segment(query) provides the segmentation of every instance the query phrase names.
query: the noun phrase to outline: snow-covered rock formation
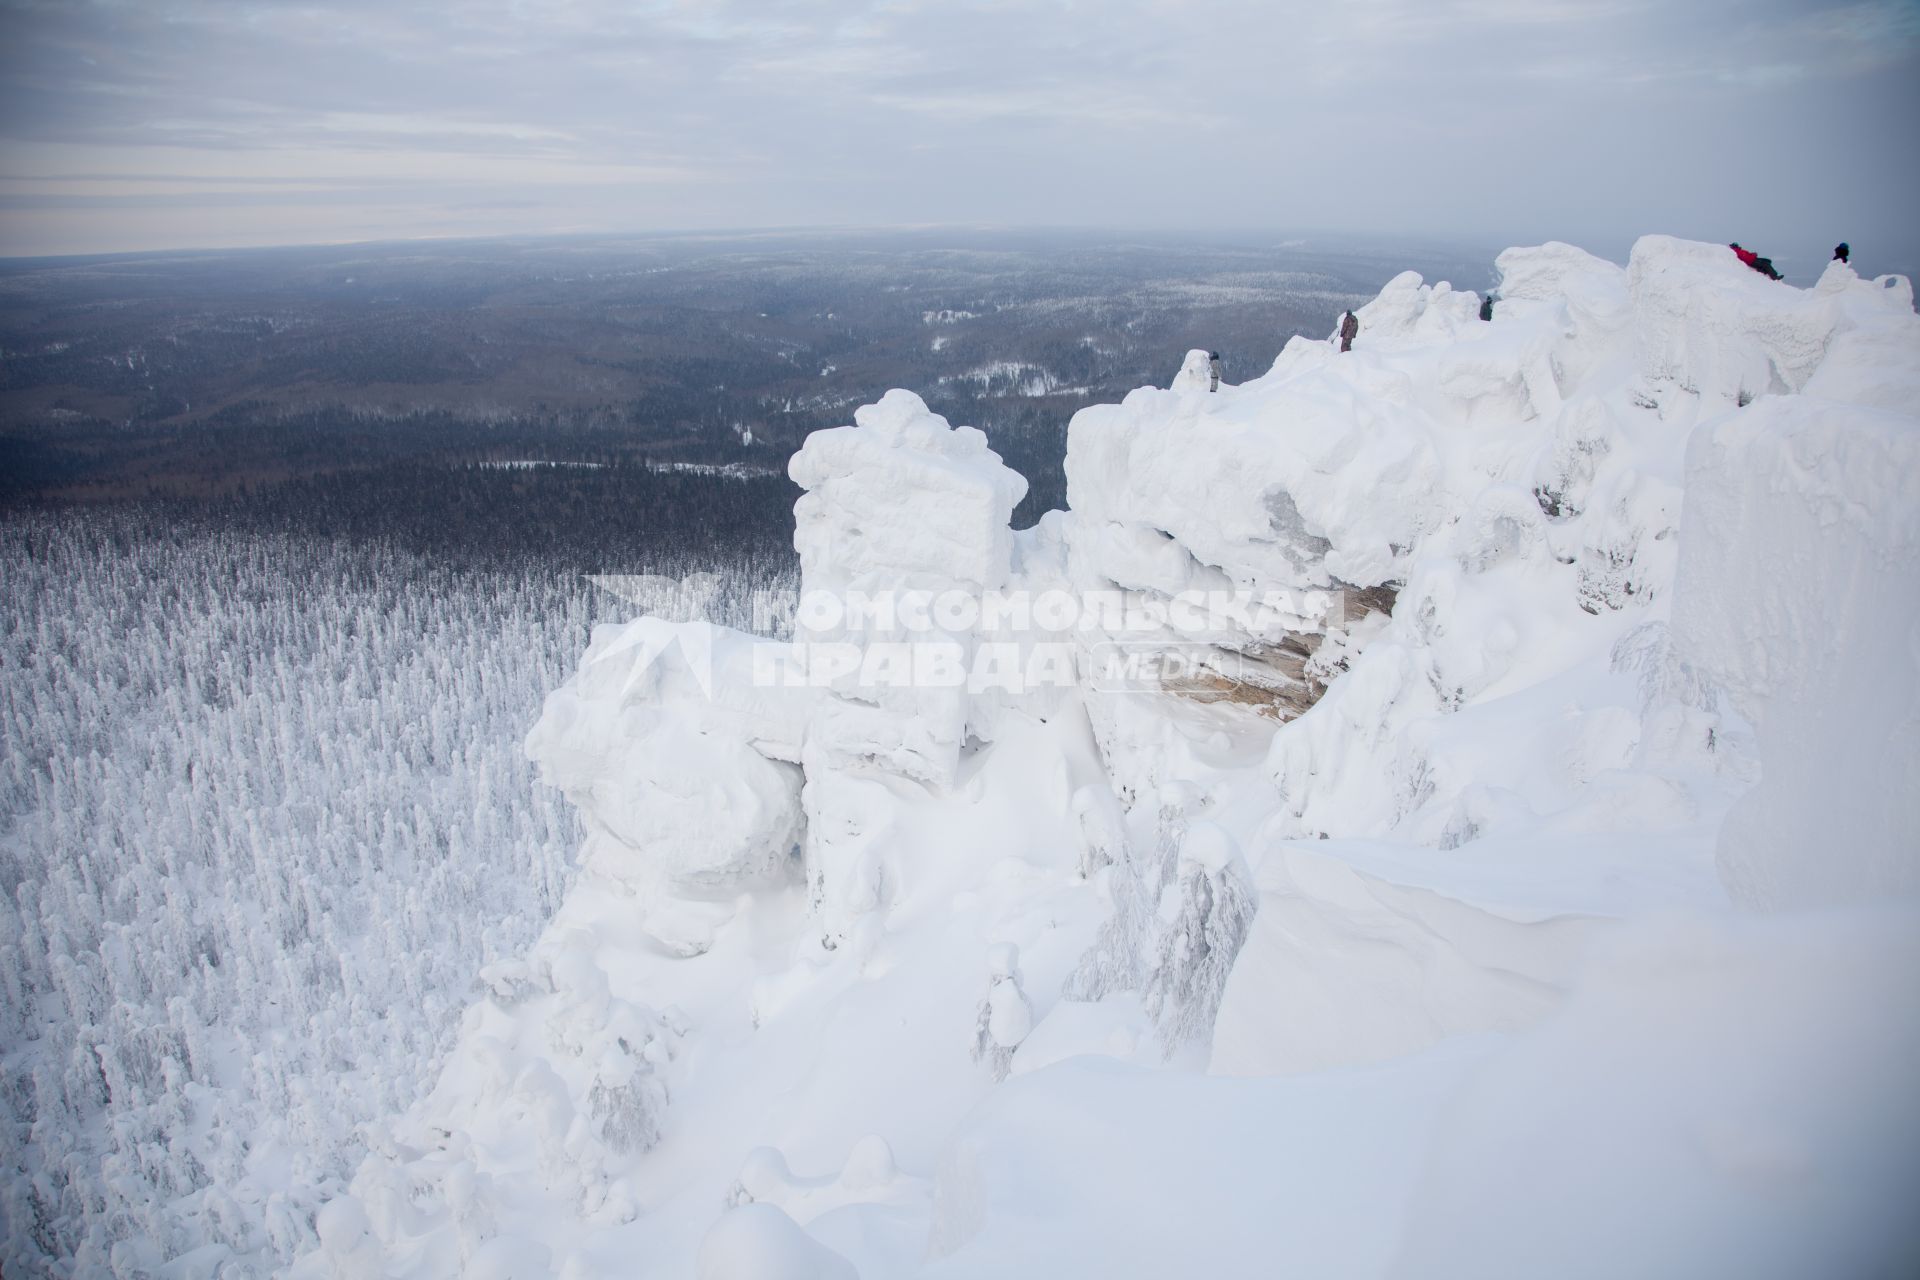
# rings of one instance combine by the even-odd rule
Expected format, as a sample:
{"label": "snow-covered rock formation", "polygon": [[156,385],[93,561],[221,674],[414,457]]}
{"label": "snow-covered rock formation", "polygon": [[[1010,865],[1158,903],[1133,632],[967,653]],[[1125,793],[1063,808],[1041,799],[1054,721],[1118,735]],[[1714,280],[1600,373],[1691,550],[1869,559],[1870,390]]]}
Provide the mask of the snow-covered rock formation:
{"label": "snow-covered rock formation", "polygon": [[1017,534],[1006,523],[1025,487],[975,433],[896,390],[794,456],[803,589],[792,641],[646,619],[603,632],[528,740],[531,753],[588,817],[579,884],[525,961],[493,969],[436,1091],[400,1120],[328,1215],[301,1275],[772,1276],[1893,1274],[1920,1254],[1903,1194],[1920,1183],[1920,1005],[1909,993],[1920,909],[1920,327],[1905,280],[1862,281],[1838,265],[1810,292],[1759,278],[1721,248],[1647,237],[1624,268],[1558,243],[1502,253],[1492,322],[1475,295],[1403,274],[1363,309],[1353,351],[1295,337],[1265,376],[1211,393],[1192,371],[1073,420],[1067,462],[1070,507]]}

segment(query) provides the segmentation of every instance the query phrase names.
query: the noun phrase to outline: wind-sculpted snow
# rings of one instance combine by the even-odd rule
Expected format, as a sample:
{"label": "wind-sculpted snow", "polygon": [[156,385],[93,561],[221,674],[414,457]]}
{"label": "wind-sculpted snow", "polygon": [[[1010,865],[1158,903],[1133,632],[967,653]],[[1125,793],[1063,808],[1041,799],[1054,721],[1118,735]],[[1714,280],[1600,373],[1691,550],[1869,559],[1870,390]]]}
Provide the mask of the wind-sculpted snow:
{"label": "wind-sculpted snow", "polygon": [[545,781],[562,789],[587,821],[582,866],[633,896],[653,938],[664,947],[689,954],[704,950],[738,894],[785,882],[803,830],[800,771],[796,766],[813,690],[754,687],[749,637],[702,620],[672,622],[645,616],[622,627],[600,627],[572,680],[550,696],[526,744]]}
{"label": "wind-sculpted snow", "polygon": [[[1689,530],[1674,618],[1676,648],[1757,735],[1762,782],[1737,803],[1719,837],[1719,866],[1733,893],[1743,902],[1776,909],[1797,904],[1869,902],[1920,892],[1920,863],[1911,852],[1920,824],[1920,524],[1920,423],[1914,416],[1805,397],[1767,400],[1695,433],[1689,459]],[[1831,803],[1858,790],[1874,797],[1872,804]]]}
{"label": "wind-sculpted snow", "polygon": [[1651,381],[1672,381],[1713,407],[1742,404],[1763,393],[1798,391],[1818,366],[1842,318],[1832,294],[1783,288],[1734,261],[1718,247],[1649,236],[1637,244],[1629,266],[1640,368]]}
{"label": "wind-sculpted snow", "polygon": [[395,1124],[299,1275],[438,1275],[485,1265],[512,1276],[1446,1275],[1501,1274],[1801,1275],[1826,1255],[1865,1275],[1920,1255],[1920,1240],[1890,1188],[1912,1185],[1920,1119],[1902,1083],[1914,1030],[1891,985],[1920,926],[1914,637],[1916,322],[1906,284],[1832,271],[1810,292],[1759,278],[1723,248],[1648,237],[1622,268],[1560,243],[1503,252],[1490,322],[1477,295],[1403,274],[1360,310],[1355,344],[1292,338],[1266,375],[1215,389],[1204,360],[1070,424],[1067,510],[1010,533],[1022,486],[983,441],[897,390],[794,457],[803,592],[789,640],[647,621],[601,634],[528,743],[587,818],[589,871],[524,962],[495,966],[435,1092]]}
{"label": "wind-sculpted snow", "polygon": [[[1119,406],[1095,406],[1076,415],[1070,431],[1067,476],[1072,520],[1093,532],[1106,523],[1166,535],[1200,566],[1210,566],[1231,581],[1326,586],[1337,580],[1368,587],[1395,577],[1396,559],[1436,514],[1437,456],[1410,416],[1373,402],[1375,387],[1358,387],[1323,370],[1332,357],[1322,349],[1321,369],[1297,372],[1281,405],[1256,383],[1210,395],[1201,390],[1137,390]],[[1106,561],[1094,545],[1092,569],[1112,579],[1127,574],[1130,547]]]}
{"label": "wind-sculpted snow", "polygon": [[1654,1277],[1902,1275],[1917,1255],[1909,1192],[1920,1175],[1910,1068],[1920,1051],[1920,1007],[1911,999],[1908,977],[1920,963],[1911,897],[1901,910],[1866,909],[1846,918],[1810,911],[1793,920],[1665,918],[1636,923],[1597,945],[1565,1005],[1533,1031],[1485,1055],[1438,1111],[1414,1186],[1396,1215],[1402,1225],[1386,1275],[1398,1280],[1482,1276]]}
{"label": "wind-sculpted snow", "polygon": [[[801,559],[803,601],[847,602],[896,593],[980,592],[1005,586],[1015,546],[1008,519],[1027,489],[1025,481],[1002,464],[976,428],[952,428],[912,393],[896,390],[856,413],[856,426],[816,432],[789,465],[792,478],[808,492],[795,504],[795,546]],[[823,766],[812,774],[830,777],[835,766],[875,758],[894,771],[926,781],[950,782],[970,723],[965,691],[912,681],[864,682],[855,669],[830,681],[830,695],[808,738],[808,750]],[[848,643],[857,650],[909,640],[951,644],[964,662],[975,638],[970,627],[940,625],[909,636],[898,621],[868,626],[851,610],[816,620],[807,609],[798,620],[804,641],[817,644]],[[813,818],[832,801],[815,790],[809,797]]]}
{"label": "wind-sculpted snow", "polygon": [[854,426],[815,432],[789,464],[790,476],[808,493],[795,505],[795,546],[801,557],[806,589],[902,589],[925,575],[986,588],[1002,585],[1014,546],[1008,519],[1028,488],[1024,479],[1002,465],[977,428],[952,428],[911,392],[896,390],[856,412]]}

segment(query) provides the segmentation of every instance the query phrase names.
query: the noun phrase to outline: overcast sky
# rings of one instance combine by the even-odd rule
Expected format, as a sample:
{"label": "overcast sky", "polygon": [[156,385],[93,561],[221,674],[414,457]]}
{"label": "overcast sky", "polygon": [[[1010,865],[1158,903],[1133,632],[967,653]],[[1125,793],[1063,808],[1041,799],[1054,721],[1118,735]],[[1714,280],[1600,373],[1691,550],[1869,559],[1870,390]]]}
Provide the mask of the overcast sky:
{"label": "overcast sky", "polygon": [[1743,241],[1785,258],[1818,254],[1844,236],[1871,265],[1876,245],[1906,253],[1920,224],[1920,0],[1836,4],[1729,0],[1029,0],[1025,3],[687,0],[493,0],[420,6],[400,0],[0,0],[0,255],[503,233],[928,223],[1367,231],[1522,241],[1561,237],[1612,249],[1644,230]]}

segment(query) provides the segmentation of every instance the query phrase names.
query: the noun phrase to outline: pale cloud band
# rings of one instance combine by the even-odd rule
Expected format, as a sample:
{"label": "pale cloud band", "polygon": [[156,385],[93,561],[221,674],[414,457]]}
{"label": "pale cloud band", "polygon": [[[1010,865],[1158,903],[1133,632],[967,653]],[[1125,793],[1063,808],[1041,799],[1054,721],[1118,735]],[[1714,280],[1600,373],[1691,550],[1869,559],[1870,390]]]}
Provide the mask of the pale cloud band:
{"label": "pale cloud band", "polygon": [[1920,4],[1643,3],[1638,0],[1350,0],[1346,3],[991,3],[526,0],[435,6],[336,0],[293,6],[196,0],[0,1],[0,254],[542,231],[950,222],[1315,228],[1487,236],[1620,236],[1647,228],[1751,240],[1908,237],[1920,191],[1911,121],[1920,118]]}

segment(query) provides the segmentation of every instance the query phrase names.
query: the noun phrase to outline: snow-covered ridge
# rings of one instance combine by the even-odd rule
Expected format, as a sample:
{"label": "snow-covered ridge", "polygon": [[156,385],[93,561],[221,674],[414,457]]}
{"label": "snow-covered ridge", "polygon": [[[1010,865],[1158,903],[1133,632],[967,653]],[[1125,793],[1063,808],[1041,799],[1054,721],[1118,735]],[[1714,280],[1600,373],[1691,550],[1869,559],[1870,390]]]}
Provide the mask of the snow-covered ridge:
{"label": "snow-covered ridge", "polygon": [[[1623,268],[1559,243],[1504,252],[1491,322],[1476,295],[1403,274],[1362,310],[1355,348],[1294,337],[1265,376],[1214,392],[1193,376],[1075,416],[1067,460],[1070,508],[1017,535],[1007,523],[1026,487],[974,432],[894,390],[793,457],[803,593],[1117,598],[1126,607],[1067,633],[1074,681],[1016,688],[874,678],[865,660],[795,684],[767,674],[817,642],[867,657],[932,644],[956,660],[1040,643],[982,612],[859,628],[802,610],[795,639],[775,645],[697,621],[604,628],[527,743],[590,830],[577,884],[530,954],[491,971],[437,1090],[396,1123],[320,1228],[301,1275],[831,1277],[1328,1273],[1349,1276],[1871,1273],[1920,1255],[1901,1195],[1920,1180],[1920,1125],[1907,1072],[1920,1055],[1920,1010],[1905,989],[1920,928],[1920,499],[1920,324],[1904,279],[1862,280],[1837,263],[1812,291],[1761,279],[1721,248],[1648,236]],[[1104,656],[1125,648],[1196,657],[1229,698],[1098,681]],[[1175,627],[1172,604],[1239,592],[1299,606]]]}

